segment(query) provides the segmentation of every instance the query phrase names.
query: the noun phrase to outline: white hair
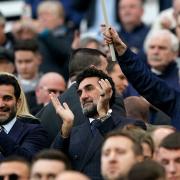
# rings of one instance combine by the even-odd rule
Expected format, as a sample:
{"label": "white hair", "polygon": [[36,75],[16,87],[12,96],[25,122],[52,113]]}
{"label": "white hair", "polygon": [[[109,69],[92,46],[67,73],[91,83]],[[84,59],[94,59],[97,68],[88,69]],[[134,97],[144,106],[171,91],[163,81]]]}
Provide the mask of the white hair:
{"label": "white hair", "polygon": [[170,46],[172,51],[174,52],[178,52],[179,48],[179,41],[177,37],[173,33],[166,29],[160,29],[162,30],[154,31],[149,34],[148,35],[145,41],[144,46],[145,51],[147,52],[150,42],[152,38],[165,37],[169,37],[171,44]]}

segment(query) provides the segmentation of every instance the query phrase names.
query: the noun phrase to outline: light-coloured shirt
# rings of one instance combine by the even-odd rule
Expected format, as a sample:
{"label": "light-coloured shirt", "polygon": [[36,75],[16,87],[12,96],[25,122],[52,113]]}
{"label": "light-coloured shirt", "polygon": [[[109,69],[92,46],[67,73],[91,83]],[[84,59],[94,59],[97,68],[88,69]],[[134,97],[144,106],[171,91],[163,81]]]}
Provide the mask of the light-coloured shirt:
{"label": "light-coloured shirt", "polygon": [[18,118],[14,117],[13,120],[12,120],[8,123],[6,125],[2,125],[5,133],[8,134],[15,123],[17,119]]}

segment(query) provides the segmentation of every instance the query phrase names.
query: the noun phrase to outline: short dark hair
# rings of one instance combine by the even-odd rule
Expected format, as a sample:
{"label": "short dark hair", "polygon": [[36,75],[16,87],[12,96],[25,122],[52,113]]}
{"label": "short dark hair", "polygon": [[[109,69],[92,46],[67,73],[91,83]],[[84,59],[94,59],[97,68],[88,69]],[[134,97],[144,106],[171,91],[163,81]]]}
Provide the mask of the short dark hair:
{"label": "short dark hair", "polygon": [[17,80],[14,75],[13,75],[9,73],[0,73],[0,85],[12,85],[14,88],[14,94],[16,98],[17,101],[19,98],[21,93],[21,89],[19,84]]}
{"label": "short dark hair", "polygon": [[180,132],[175,132],[168,135],[168,136],[164,138],[160,144],[159,148],[160,147],[162,147],[166,149],[173,150],[180,150]]}
{"label": "short dark hair", "polygon": [[20,50],[31,51],[35,53],[39,52],[38,51],[38,43],[37,39],[33,38],[33,39],[20,40],[16,40],[16,41],[14,45],[14,50],[15,52]]}
{"label": "short dark hair", "polygon": [[26,164],[30,169],[30,162],[28,160],[21,156],[17,155],[12,155],[10,156],[9,156],[6,158],[2,160],[1,161],[1,165],[2,163],[15,162],[23,163]]}
{"label": "short dark hair", "polygon": [[52,149],[47,149],[43,150],[36,154],[33,159],[32,163],[34,163],[39,160],[55,160],[63,162],[65,166],[66,170],[71,169],[70,161],[69,160],[66,155],[62,152],[58,150]]}
{"label": "short dark hair", "polygon": [[110,102],[109,101],[110,106],[114,103],[115,99],[115,86],[113,81],[111,77],[110,77],[101,70],[96,69],[98,68],[92,67],[90,67],[86,69],[77,76],[76,80],[78,87],[82,80],[84,80],[85,78],[92,77],[98,77],[100,79],[106,79],[110,82],[112,89],[112,93],[113,91],[112,96]]}
{"label": "short dark hair", "polygon": [[4,48],[5,47],[0,47],[0,60],[6,60],[6,61],[14,63],[14,52],[12,50]]}
{"label": "short dark hair", "polygon": [[160,178],[164,178],[165,180],[166,175],[164,167],[159,164],[159,163],[152,160],[146,160],[142,162],[140,162],[138,163],[133,166],[130,170],[127,176],[127,179],[130,180],[158,180]]}
{"label": "short dark hair", "polygon": [[100,56],[102,56],[106,58],[106,55],[100,51],[96,49],[84,48],[80,48],[78,49],[73,51],[70,57],[69,68],[69,73],[70,77],[76,76],[85,69],[91,65],[97,66],[101,65],[101,61]]}
{"label": "short dark hair", "polygon": [[104,138],[104,142],[103,145],[106,141],[106,140],[112,137],[124,137],[129,139],[133,144],[132,151],[133,149],[134,154],[138,156],[139,155],[143,155],[143,150],[141,145],[139,141],[136,137],[134,137],[132,133],[131,134],[128,130],[124,130],[119,129],[112,131],[106,135],[105,140]]}

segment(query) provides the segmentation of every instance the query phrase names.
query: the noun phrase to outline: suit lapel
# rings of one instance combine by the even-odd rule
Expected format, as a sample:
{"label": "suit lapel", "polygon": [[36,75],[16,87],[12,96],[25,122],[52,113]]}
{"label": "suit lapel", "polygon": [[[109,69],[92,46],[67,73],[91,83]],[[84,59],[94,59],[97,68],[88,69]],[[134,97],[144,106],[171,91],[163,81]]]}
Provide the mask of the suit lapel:
{"label": "suit lapel", "polygon": [[[92,137],[91,131],[90,134],[91,139],[88,141],[87,142],[86,150],[87,150],[82,163],[80,170],[84,169],[83,168],[86,164],[98,150],[100,150],[102,143],[104,138],[102,136],[98,130],[97,132],[94,137],[93,135]],[[90,128],[89,126],[89,130],[90,132]]]}
{"label": "suit lapel", "polygon": [[11,129],[9,133],[9,135],[16,141],[20,138],[18,138],[23,132],[23,122],[22,124],[20,120],[18,120],[18,117],[15,123]]}
{"label": "suit lapel", "polygon": [[84,152],[88,152],[87,151],[89,145],[89,141],[90,142],[92,137],[90,127],[90,125],[87,118],[86,121],[86,122],[81,125],[76,127],[78,131],[78,135],[77,135],[80,140],[81,144],[80,144],[84,150]]}

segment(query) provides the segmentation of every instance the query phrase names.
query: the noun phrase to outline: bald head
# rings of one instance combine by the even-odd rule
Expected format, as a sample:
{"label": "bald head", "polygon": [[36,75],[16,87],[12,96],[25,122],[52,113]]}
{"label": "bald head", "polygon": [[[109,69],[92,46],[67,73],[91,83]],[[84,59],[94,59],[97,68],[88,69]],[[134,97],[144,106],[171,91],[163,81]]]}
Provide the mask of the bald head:
{"label": "bald head", "polygon": [[73,171],[66,171],[64,172],[59,175],[58,176],[56,179],[57,180],[70,180],[74,179],[83,180],[90,180],[87,176],[79,172]]}
{"label": "bald head", "polygon": [[36,91],[36,95],[38,104],[46,104],[50,101],[49,94],[51,92],[55,93],[57,96],[63,93],[66,89],[66,83],[62,75],[59,74],[54,72],[50,72],[45,74],[41,77],[41,78],[37,87]]}
{"label": "bald head", "polygon": [[149,118],[149,106],[150,106],[148,102],[142,97],[132,96],[125,98],[124,103],[126,111],[127,117],[136,119],[140,120],[144,120],[142,121],[147,122]]}

